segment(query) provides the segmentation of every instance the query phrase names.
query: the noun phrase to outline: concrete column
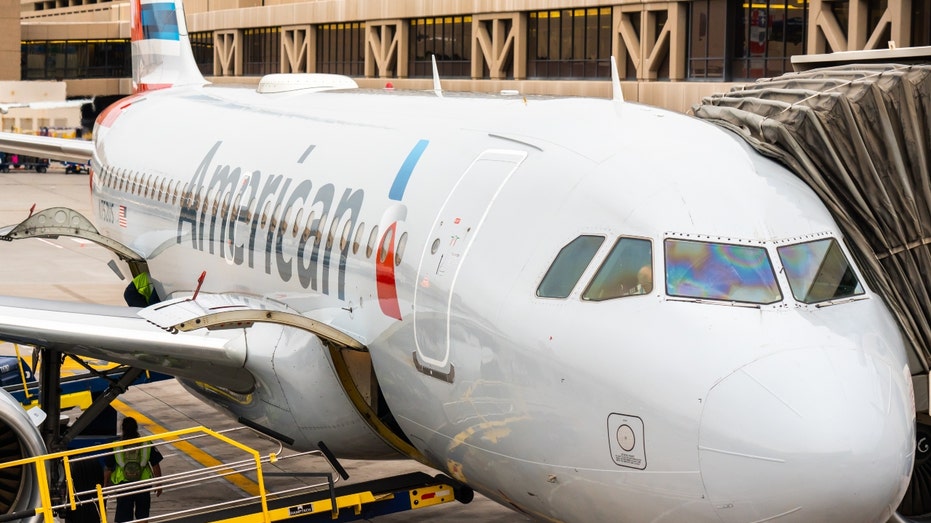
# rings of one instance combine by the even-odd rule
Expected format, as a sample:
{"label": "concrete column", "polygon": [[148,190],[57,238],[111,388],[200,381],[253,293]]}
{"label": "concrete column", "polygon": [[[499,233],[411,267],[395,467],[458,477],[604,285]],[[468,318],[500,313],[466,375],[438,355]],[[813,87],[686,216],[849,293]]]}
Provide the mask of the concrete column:
{"label": "concrete column", "polygon": [[280,72],[285,73],[309,73],[310,49],[309,41],[311,33],[310,25],[299,25],[282,27],[281,39],[280,68]]}
{"label": "concrete column", "polygon": [[0,0],[0,80],[11,80],[16,81],[21,79],[21,51],[20,0]]}

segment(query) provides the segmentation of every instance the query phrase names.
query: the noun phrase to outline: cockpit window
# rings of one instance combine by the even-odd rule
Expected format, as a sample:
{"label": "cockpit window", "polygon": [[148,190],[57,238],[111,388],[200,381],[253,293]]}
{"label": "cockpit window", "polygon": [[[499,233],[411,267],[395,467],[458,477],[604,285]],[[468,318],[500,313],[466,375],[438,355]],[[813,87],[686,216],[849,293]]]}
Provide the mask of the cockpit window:
{"label": "cockpit window", "polygon": [[589,236],[585,235],[576,238],[560,250],[540,284],[536,293],[538,297],[559,298],[564,298],[569,295],[604,240],[602,236]]}
{"label": "cockpit window", "polygon": [[766,248],[761,247],[672,239],[666,239],[665,243],[666,257],[666,292],[671,296],[764,304],[779,302],[782,297]]}
{"label": "cockpit window", "polygon": [[652,264],[652,249],[651,242],[647,240],[630,238],[620,238],[581,297],[586,300],[598,301],[627,296],[648,294],[653,291]]}
{"label": "cockpit window", "polygon": [[832,238],[779,247],[777,251],[782,262],[793,295],[797,301],[809,304],[863,294],[864,290],[836,240]]}

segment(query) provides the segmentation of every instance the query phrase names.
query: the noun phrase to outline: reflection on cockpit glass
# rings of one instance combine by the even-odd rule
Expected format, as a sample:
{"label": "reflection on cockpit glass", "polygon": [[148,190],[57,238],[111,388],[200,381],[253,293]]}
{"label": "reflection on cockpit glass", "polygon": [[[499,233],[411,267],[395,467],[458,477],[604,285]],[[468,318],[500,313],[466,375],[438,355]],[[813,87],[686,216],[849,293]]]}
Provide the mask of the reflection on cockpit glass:
{"label": "reflection on cockpit glass", "polygon": [[781,301],[782,297],[767,251],[762,247],[749,246],[671,239],[666,239],[665,243],[666,257],[666,292],[671,296],[764,304]]}
{"label": "reflection on cockpit glass", "polygon": [[582,295],[583,300],[600,301],[628,296],[643,295],[651,293],[653,289],[652,266],[652,245],[649,240],[630,238],[621,238],[617,242]]}
{"label": "reflection on cockpit glass", "polygon": [[864,291],[846,257],[835,239],[826,239],[780,247],[777,249],[794,297],[798,302],[813,303],[863,294]]}

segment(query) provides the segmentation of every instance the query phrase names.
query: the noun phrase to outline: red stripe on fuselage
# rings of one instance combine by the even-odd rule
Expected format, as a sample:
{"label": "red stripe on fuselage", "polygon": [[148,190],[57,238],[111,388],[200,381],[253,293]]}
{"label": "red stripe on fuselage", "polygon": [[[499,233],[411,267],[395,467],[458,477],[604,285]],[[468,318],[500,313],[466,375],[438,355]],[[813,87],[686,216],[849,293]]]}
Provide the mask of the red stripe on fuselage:
{"label": "red stripe on fuselage", "polygon": [[116,120],[122,113],[125,109],[131,105],[132,101],[127,99],[122,99],[112,104],[102,112],[101,112],[96,121],[97,124],[104,127],[111,127]]}
{"label": "red stripe on fuselage", "polygon": [[139,98],[133,94],[112,104],[102,111],[95,122],[104,127],[111,127],[116,120],[123,112],[126,109]]}
{"label": "red stripe on fuselage", "polygon": [[[379,251],[376,255],[376,274],[378,301],[382,311],[386,316],[402,320],[398,301],[395,277],[395,239],[397,227],[397,221],[387,228],[379,244]],[[383,248],[387,249],[387,253],[382,260],[381,252]],[[390,235],[391,240],[386,246],[386,240]]]}
{"label": "red stripe on fuselage", "polygon": [[135,85],[134,90],[134,94],[150,91],[168,88],[174,84],[149,84],[143,83]]}

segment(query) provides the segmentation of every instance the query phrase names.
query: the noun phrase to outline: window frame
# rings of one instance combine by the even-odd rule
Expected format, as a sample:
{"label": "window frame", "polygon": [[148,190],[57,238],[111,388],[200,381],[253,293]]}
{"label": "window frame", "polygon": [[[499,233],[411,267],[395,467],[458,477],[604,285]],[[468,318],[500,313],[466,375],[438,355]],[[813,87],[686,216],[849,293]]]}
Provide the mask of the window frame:
{"label": "window frame", "polygon": [[[786,297],[779,279],[770,249],[763,243],[744,243],[729,241],[718,241],[712,238],[702,239],[697,239],[668,236],[663,239],[663,278],[665,295],[671,298],[683,300],[706,301],[739,304],[751,306],[769,306],[783,302]],[[685,294],[675,294],[670,291],[669,264],[670,260],[669,251],[669,242],[696,243],[718,246],[736,247],[761,250],[765,255],[768,264],[772,282],[779,295],[776,299],[766,302],[741,299],[689,295]]]}
{"label": "window frame", "polygon": [[[579,234],[561,246],[558,252],[552,258],[543,276],[540,280],[535,290],[535,295],[537,298],[552,299],[565,299],[572,295],[573,291],[578,287],[579,283],[587,270],[591,267],[593,261],[605,243],[606,237],[604,234]],[[583,238],[599,239],[598,243],[591,251],[585,264],[580,268],[571,285],[567,290],[565,284],[560,288],[565,291],[565,295],[559,294],[542,294],[541,290],[547,282],[550,276],[557,267],[557,263],[565,251],[576,242]]]}
{"label": "window frame", "polygon": [[[776,253],[793,299],[800,304],[809,305],[817,305],[842,300],[852,300],[865,298],[867,294],[867,287],[857,267],[853,262],[851,256],[845,249],[839,238],[832,236],[809,238],[804,241],[794,241],[781,243],[776,246]],[[796,296],[796,289],[792,279],[789,275],[791,264],[787,264],[783,258],[783,249],[816,243],[826,241],[831,242],[824,255],[831,251],[831,245],[835,246],[838,251],[842,256],[847,265],[847,270],[852,274],[856,281],[856,287],[859,291],[848,295],[827,298],[815,301],[806,301]],[[823,266],[824,259],[818,266]]]}
{"label": "window frame", "polygon": [[[653,238],[628,235],[619,235],[606,254],[585,287],[580,296],[583,301],[594,302],[608,301],[623,298],[639,296],[647,296],[652,294],[657,290],[655,265],[656,265],[654,245]],[[594,298],[586,296],[592,289],[603,270],[605,270],[609,261],[616,250],[621,248],[621,243],[626,240],[629,241],[646,242],[649,246],[649,263],[645,266],[649,266],[652,274],[651,289],[645,292],[632,294],[628,291],[621,294],[600,298]],[[637,273],[641,270],[644,265],[638,263]]]}

